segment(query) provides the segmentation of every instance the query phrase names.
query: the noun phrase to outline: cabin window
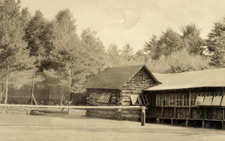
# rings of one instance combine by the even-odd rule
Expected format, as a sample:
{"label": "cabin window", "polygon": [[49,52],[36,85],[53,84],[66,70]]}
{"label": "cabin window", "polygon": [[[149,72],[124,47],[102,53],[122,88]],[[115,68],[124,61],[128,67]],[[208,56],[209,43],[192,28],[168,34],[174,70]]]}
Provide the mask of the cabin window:
{"label": "cabin window", "polygon": [[195,101],[197,97],[197,95],[195,94],[190,94],[191,102],[192,107],[194,104],[195,106]]}
{"label": "cabin window", "polygon": [[92,102],[95,102],[99,99],[100,95],[95,93],[91,93],[93,94],[90,94],[90,98]]}
{"label": "cabin window", "polygon": [[165,94],[164,106],[169,106],[169,97],[170,99],[169,95],[170,94]]}
{"label": "cabin window", "polygon": [[174,105],[177,106],[178,104],[178,98],[177,94],[174,94]]}
{"label": "cabin window", "polygon": [[170,106],[174,106],[175,104],[175,95],[174,94],[170,94]]}
{"label": "cabin window", "polygon": [[184,106],[184,94],[180,94],[180,99],[181,97],[180,102],[180,106]]}
{"label": "cabin window", "polygon": [[143,103],[140,96],[138,96],[137,100],[138,104],[137,102],[138,105],[143,105]]}
{"label": "cabin window", "polygon": [[110,103],[112,104],[116,104],[117,102],[117,96],[116,95],[112,95],[111,98]]}
{"label": "cabin window", "polygon": [[220,106],[222,98],[222,96],[214,96],[213,100],[212,105],[216,106]]}
{"label": "cabin window", "polygon": [[131,103],[133,105],[149,105],[150,103],[147,96],[145,95],[139,95],[141,96],[137,95],[130,95]]}
{"label": "cabin window", "polygon": [[162,94],[160,94],[160,106],[164,106],[164,95]]}
{"label": "cabin window", "polygon": [[205,97],[204,101],[202,105],[212,105],[213,96],[205,96]]}
{"label": "cabin window", "polygon": [[130,95],[131,100],[131,104],[134,105],[136,104],[138,97],[138,95]]}
{"label": "cabin window", "polygon": [[184,94],[184,106],[188,106],[189,104],[189,95],[188,94]]}
{"label": "cabin window", "polygon": [[182,95],[181,94],[177,94],[177,106],[181,106],[182,104]]}
{"label": "cabin window", "polygon": [[225,106],[225,98],[224,95],[221,103],[221,106]]}
{"label": "cabin window", "polygon": [[97,101],[97,102],[102,103],[109,103],[110,97],[111,99],[111,94],[101,94],[101,95]]}
{"label": "cabin window", "polygon": [[196,106],[201,105],[203,104],[204,98],[203,96],[197,96],[195,104]]}
{"label": "cabin window", "polygon": [[160,106],[160,95],[158,94],[156,94],[156,106]]}
{"label": "cabin window", "polygon": [[145,95],[140,95],[141,100],[143,105],[150,105],[150,103],[148,97]]}

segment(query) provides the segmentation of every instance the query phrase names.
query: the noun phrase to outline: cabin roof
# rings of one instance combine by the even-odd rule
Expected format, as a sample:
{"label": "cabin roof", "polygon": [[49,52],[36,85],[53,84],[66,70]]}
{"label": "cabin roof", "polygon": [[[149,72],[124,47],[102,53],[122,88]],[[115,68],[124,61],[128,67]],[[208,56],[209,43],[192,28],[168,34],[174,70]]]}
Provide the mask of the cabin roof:
{"label": "cabin roof", "polygon": [[164,74],[154,73],[155,77],[162,83],[160,84],[146,89],[145,91],[165,90],[180,89],[190,88],[209,87],[224,87],[225,85],[225,70],[224,68],[222,69],[212,69],[199,71],[187,72],[182,73]]}
{"label": "cabin roof", "polygon": [[107,68],[103,71],[100,72],[95,75],[85,84],[85,88],[106,89],[121,89],[124,83],[128,81],[131,78],[139,71],[143,68],[145,68],[149,74],[157,83],[158,81],[153,75],[148,68],[144,65],[137,65],[135,66],[115,67],[111,67]]}

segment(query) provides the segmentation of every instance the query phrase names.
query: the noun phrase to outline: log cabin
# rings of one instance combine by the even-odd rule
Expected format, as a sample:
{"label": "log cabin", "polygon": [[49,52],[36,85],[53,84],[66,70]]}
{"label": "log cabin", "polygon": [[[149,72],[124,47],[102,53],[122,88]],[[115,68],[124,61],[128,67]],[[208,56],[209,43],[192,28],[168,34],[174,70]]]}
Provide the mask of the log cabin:
{"label": "log cabin", "polygon": [[[224,109],[225,105],[224,89],[225,85],[225,79],[222,77],[225,76],[225,69],[214,69],[198,71],[178,73],[168,74],[163,74],[151,73],[149,69],[144,65],[137,66],[117,67],[108,68],[94,76],[86,85],[88,96],[87,103],[94,106],[103,105],[114,105],[120,106],[131,105],[143,105],[147,106],[146,115],[148,121],[152,121],[160,123],[175,124],[188,126],[207,127],[224,128],[224,119],[225,113]],[[91,116],[104,118],[117,119],[140,120],[140,111],[130,110],[88,110],[86,115]]]}
{"label": "log cabin", "polygon": [[[117,67],[106,68],[104,71],[100,72],[94,76],[87,82],[85,86],[88,94],[87,99],[87,104],[95,106],[118,106],[139,105],[143,105],[143,102],[146,102],[144,95],[141,95],[143,90],[150,87],[158,84],[159,82],[145,65],[139,65],[135,66]],[[140,120],[140,110],[126,110],[87,110],[87,115],[90,116],[105,118],[116,119]]]}

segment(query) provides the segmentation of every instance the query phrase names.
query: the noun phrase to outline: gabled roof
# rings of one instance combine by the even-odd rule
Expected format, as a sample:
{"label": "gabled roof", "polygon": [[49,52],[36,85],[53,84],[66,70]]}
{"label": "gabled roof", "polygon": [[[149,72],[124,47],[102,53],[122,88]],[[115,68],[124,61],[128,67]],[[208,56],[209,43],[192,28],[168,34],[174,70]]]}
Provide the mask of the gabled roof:
{"label": "gabled roof", "polygon": [[199,71],[187,72],[182,73],[164,74],[160,74],[154,73],[155,76],[162,84],[146,89],[146,91],[164,90],[181,89],[190,88],[209,87],[225,87],[225,70],[224,68],[222,69],[212,69]]}
{"label": "gabled roof", "polygon": [[104,89],[121,89],[124,83],[128,81],[131,78],[139,71],[143,68],[147,69],[146,70],[153,79],[157,82],[159,81],[152,75],[152,74],[148,68],[144,65],[136,65],[138,66],[134,66],[116,67],[110,67],[105,69],[104,71],[100,72],[94,76],[85,84],[85,88],[89,88]]}

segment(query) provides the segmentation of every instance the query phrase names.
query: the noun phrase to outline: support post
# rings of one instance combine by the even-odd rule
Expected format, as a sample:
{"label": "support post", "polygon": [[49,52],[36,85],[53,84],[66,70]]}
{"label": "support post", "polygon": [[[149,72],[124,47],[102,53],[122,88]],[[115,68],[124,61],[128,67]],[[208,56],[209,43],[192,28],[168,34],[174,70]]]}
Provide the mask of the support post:
{"label": "support post", "polygon": [[185,124],[187,128],[188,126],[188,120],[186,118],[186,124]]}
{"label": "support post", "polygon": [[208,108],[204,107],[204,117],[203,118],[204,120],[207,119],[207,109]]}
{"label": "support post", "polygon": [[189,108],[189,112],[188,110],[189,114],[188,118],[191,119],[192,118],[191,111],[191,105],[192,95],[190,90],[188,91],[189,93],[188,94],[189,98],[188,101],[189,105],[188,103]]}
{"label": "support post", "polygon": [[160,118],[156,118],[156,122],[159,123],[160,123]]}
{"label": "support post", "polygon": [[120,108],[121,109],[117,109],[117,120],[122,120],[123,116],[122,115],[122,109]]}
{"label": "support post", "polygon": [[224,121],[221,122],[222,126],[222,130],[224,130]]}
{"label": "support post", "polygon": [[222,115],[223,113],[222,118],[222,130],[224,130],[224,108],[222,108]]}
{"label": "support post", "polygon": [[174,113],[173,118],[176,118],[176,107],[174,107],[174,111],[173,115]]}
{"label": "support post", "polygon": [[173,125],[173,119],[171,119],[171,125]]}
{"label": "support post", "polygon": [[206,121],[202,120],[202,128],[205,128],[205,122]]}
{"label": "support post", "polygon": [[224,117],[225,111],[224,113],[224,108],[222,108],[222,115],[223,113],[222,118],[223,122],[224,121]]}
{"label": "support post", "polygon": [[163,112],[164,114],[163,110],[163,107],[161,107],[161,119],[164,115]]}
{"label": "support post", "polygon": [[142,113],[141,111],[142,114],[141,115],[141,126],[144,126],[146,122],[146,108],[147,107],[143,106],[141,108]]}

